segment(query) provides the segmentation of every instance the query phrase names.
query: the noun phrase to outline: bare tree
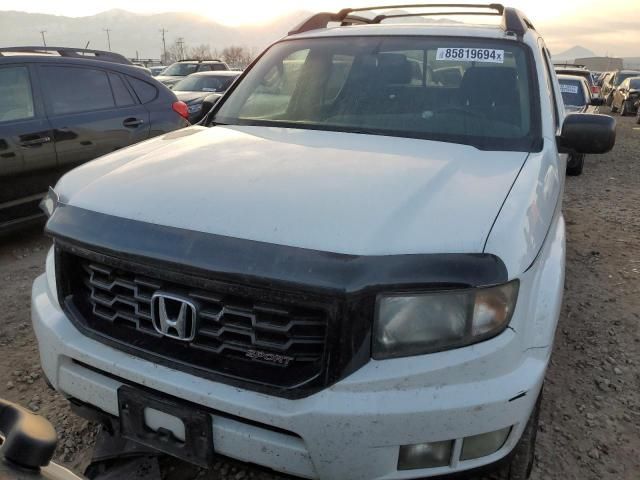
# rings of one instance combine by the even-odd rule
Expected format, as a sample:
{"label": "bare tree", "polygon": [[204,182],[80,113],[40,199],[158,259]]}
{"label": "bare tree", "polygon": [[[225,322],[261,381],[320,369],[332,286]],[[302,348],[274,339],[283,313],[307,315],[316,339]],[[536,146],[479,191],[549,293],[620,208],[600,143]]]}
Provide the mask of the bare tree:
{"label": "bare tree", "polygon": [[167,46],[166,53],[162,58],[163,64],[168,65],[183,59],[187,58],[199,60],[215,59],[220,58],[228,64],[231,68],[238,69],[244,69],[256,57],[256,50],[238,46],[229,46],[219,51],[208,44],[203,44],[192,47],[187,46],[182,39],[177,39],[171,45]]}
{"label": "bare tree", "polygon": [[230,67],[235,68],[243,69],[251,62],[253,54],[243,47],[237,46],[230,46],[223,49],[221,55],[222,58]]}
{"label": "bare tree", "polygon": [[184,41],[181,39],[176,39],[173,43],[166,48],[166,54],[162,56],[162,61],[164,65],[169,65],[178,61],[184,59],[185,52],[185,48],[189,48],[184,46]]}
{"label": "bare tree", "polygon": [[192,59],[203,60],[208,60],[214,58],[212,54],[210,46],[207,44],[203,44],[193,47],[187,48],[187,57]]}

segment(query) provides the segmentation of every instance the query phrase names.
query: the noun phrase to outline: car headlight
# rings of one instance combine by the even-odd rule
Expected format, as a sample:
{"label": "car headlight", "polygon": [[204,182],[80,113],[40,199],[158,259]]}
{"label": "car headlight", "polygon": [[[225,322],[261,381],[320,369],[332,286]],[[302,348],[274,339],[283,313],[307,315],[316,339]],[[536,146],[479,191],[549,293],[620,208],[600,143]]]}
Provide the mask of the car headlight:
{"label": "car headlight", "polygon": [[373,350],[372,354],[375,359],[382,359],[424,354],[464,346],[484,340],[501,332],[511,320],[517,299],[519,284],[518,279],[502,285],[485,288],[443,291],[414,294],[410,293],[387,294],[379,296],[374,325]]}
{"label": "car headlight", "polygon": [[188,106],[188,112],[191,114],[199,112],[202,108],[202,103]]}
{"label": "car headlight", "polygon": [[41,210],[45,213],[47,217],[51,217],[57,207],[59,202],[59,198],[57,194],[52,187],[48,187],[50,188],[41,201],[39,205]]}

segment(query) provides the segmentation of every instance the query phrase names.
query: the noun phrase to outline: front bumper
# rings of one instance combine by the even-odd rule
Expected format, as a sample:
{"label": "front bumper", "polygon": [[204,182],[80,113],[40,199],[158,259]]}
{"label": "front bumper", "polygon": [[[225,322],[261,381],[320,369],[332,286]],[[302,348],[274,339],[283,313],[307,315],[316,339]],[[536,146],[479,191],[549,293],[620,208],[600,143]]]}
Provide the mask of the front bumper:
{"label": "front bumper", "polygon": [[[548,348],[522,349],[522,338],[511,329],[491,340],[465,348],[418,357],[370,362],[355,373],[324,391],[302,399],[290,400],[243,390],[171,369],[122,352],[84,336],[71,323],[59,307],[44,275],[34,281],[32,296],[32,320],[39,344],[43,370],[53,386],[64,394],[92,405],[114,416],[118,415],[117,389],[124,383],[143,386],[205,407],[212,412],[214,447],[217,453],[306,478],[339,479],[404,479],[442,475],[476,468],[493,463],[508,455],[519,439],[541,388],[548,359]],[[429,469],[397,471],[399,445],[455,439],[450,466]],[[503,447],[492,455],[469,461],[459,461],[463,438],[512,426],[512,431]]]}

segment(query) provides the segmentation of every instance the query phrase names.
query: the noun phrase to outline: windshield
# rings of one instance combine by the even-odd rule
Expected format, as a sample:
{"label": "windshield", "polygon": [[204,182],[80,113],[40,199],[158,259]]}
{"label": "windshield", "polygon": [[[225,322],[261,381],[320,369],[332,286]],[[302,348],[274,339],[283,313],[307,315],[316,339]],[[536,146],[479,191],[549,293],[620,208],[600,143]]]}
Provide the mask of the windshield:
{"label": "windshield", "polygon": [[166,68],[166,70],[162,72],[163,75],[170,76],[186,76],[197,71],[198,67],[198,64],[192,63],[175,63],[170,66]]}
{"label": "windshield", "polygon": [[629,82],[629,88],[632,89],[640,89],[640,78],[632,78]]}
{"label": "windshield", "polygon": [[173,90],[178,91],[209,92],[222,92],[228,89],[237,76],[223,75],[214,76],[210,75],[193,75],[181,80],[174,86]]}
{"label": "windshield", "polygon": [[539,113],[537,101],[532,91],[529,55],[522,45],[514,42],[488,39],[456,39],[432,37],[366,37],[307,39],[285,41],[273,46],[250,71],[217,112],[214,123],[294,127],[430,139],[468,144],[484,149],[529,151],[539,138]]}
{"label": "windshield", "polygon": [[560,89],[562,96],[564,105],[569,106],[584,106],[587,102],[585,97],[584,90],[580,81],[564,80],[560,80]]}
{"label": "windshield", "polygon": [[640,72],[629,72],[625,73],[621,72],[616,75],[615,86],[619,86],[622,82],[628,78],[638,76],[640,75]]}

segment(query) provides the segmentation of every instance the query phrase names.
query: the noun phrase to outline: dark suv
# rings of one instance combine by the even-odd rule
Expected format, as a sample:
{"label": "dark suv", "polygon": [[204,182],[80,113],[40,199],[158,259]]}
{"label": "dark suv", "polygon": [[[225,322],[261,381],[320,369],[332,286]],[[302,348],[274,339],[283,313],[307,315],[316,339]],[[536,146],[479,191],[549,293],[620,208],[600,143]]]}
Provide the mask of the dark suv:
{"label": "dark suv", "polygon": [[212,71],[225,71],[230,69],[225,62],[215,59],[217,60],[182,60],[172,64],[163,71],[161,75],[156,76],[156,79],[170,87],[185,77],[193,73]]}
{"label": "dark suv", "polygon": [[42,216],[37,207],[42,196],[65,172],[82,163],[118,149],[163,133],[187,126],[187,106],[177,100],[174,93],[120,55],[108,52],[57,48],[17,47],[0,49],[0,233],[40,220]]}

